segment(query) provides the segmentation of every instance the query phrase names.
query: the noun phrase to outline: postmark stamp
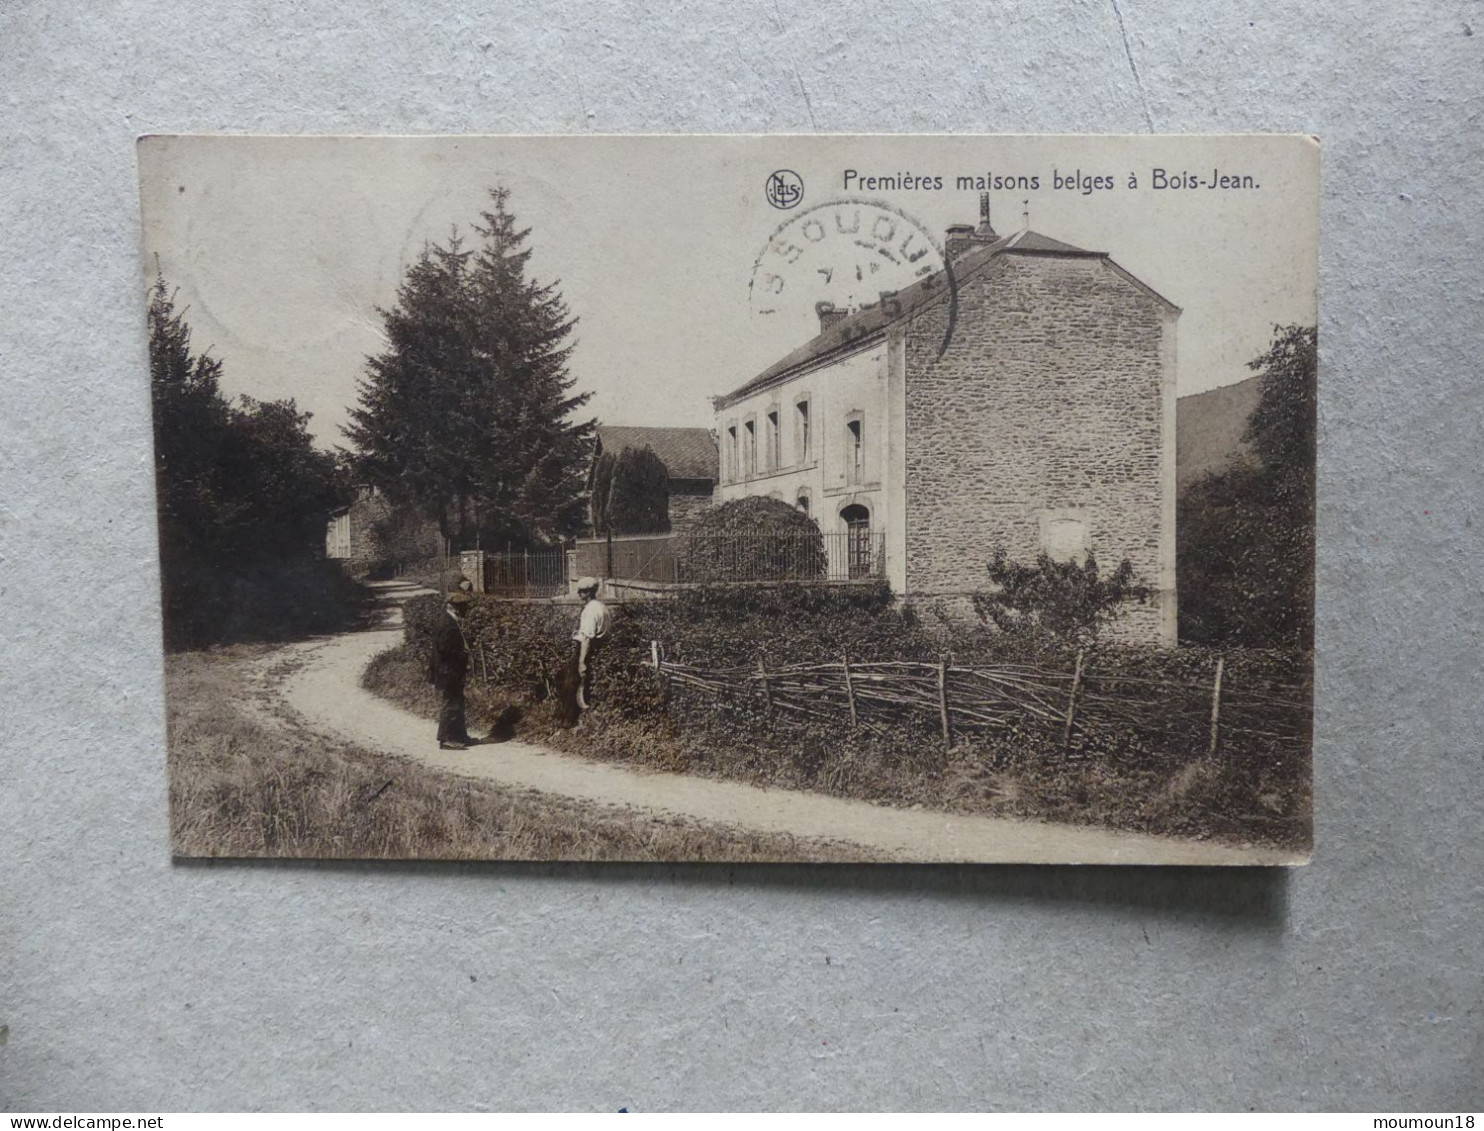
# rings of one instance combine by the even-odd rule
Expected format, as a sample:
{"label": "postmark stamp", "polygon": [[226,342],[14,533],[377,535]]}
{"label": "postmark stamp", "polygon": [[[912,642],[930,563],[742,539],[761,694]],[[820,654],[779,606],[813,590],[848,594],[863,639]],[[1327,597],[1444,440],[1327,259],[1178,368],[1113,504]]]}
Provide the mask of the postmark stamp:
{"label": "postmark stamp", "polygon": [[826,201],[798,212],[775,227],[755,259],[749,285],[751,313],[761,318],[782,317],[801,313],[838,312],[847,315],[835,324],[842,341],[848,341],[853,329],[848,315],[879,304],[889,309],[909,287],[942,288],[948,293],[949,318],[939,353],[951,342],[957,314],[957,288],[946,252],[924,224],[894,205],[877,200],[847,197]]}

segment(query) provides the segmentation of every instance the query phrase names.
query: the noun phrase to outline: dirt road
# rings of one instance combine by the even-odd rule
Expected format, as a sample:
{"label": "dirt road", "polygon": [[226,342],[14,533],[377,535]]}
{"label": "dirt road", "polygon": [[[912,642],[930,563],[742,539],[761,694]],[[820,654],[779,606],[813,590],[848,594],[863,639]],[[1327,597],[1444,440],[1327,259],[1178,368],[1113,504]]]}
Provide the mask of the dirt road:
{"label": "dirt road", "polygon": [[519,740],[461,751],[438,750],[432,724],[360,688],[359,676],[373,656],[401,642],[399,601],[415,592],[406,587],[382,586],[382,598],[390,605],[385,627],[297,645],[302,663],[281,687],[284,698],[310,725],[450,773],[602,803],[662,812],[760,831],[851,841],[905,861],[1049,862],[1232,865],[1296,863],[1296,854],[1262,847],[1244,848],[1067,825],[900,809],[797,791],[760,788],[743,783],[656,772],[585,760]]}

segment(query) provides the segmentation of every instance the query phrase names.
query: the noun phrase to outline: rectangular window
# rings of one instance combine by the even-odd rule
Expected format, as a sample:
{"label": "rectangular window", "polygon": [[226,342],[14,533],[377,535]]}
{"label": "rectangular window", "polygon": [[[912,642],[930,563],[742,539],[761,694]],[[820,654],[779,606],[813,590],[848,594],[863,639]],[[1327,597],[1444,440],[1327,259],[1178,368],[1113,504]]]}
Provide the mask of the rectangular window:
{"label": "rectangular window", "polygon": [[727,427],[727,437],[725,461],[725,471],[728,481],[735,482],[738,477],[738,440],[737,429],[735,424]]}
{"label": "rectangular window", "polygon": [[754,420],[746,420],[744,424],[744,433],[743,442],[744,446],[743,457],[744,465],[743,470],[744,476],[751,477],[756,473],[757,465],[756,428]]}
{"label": "rectangular window", "polygon": [[810,402],[806,399],[796,402],[797,424],[797,464],[807,464],[811,459],[810,434]]}
{"label": "rectangular window", "polygon": [[782,466],[779,430],[779,412],[775,409],[767,413],[766,457],[768,470],[777,470]]}
{"label": "rectangular window", "polygon": [[863,419],[857,418],[847,422],[848,435],[847,440],[849,447],[848,462],[850,482],[856,484],[863,482],[864,474],[864,444]]}

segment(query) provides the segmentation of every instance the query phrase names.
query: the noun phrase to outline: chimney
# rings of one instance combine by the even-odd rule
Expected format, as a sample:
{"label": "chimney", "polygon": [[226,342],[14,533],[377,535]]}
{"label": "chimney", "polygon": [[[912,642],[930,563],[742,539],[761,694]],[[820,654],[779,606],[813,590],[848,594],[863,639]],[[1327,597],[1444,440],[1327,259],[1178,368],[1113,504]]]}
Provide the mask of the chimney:
{"label": "chimney", "polygon": [[953,224],[946,229],[945,250],[947,259],[951,263],[973,247],[975,242],[975,234],[973,226],[968,224]]}
{"label": "chimney", "polygon": [[987,191],[980,194],[980,220],[976,234],[979,240],[986,242],[992,242],[999,239],[990,222],[990,196]]}
{"label": "chimney", "polygon": [[819,320],[820,332],[824,333],[847,317],[848,311],[844,309],[836,308],[833,303],[826,301],[816,302],[815,309]]}

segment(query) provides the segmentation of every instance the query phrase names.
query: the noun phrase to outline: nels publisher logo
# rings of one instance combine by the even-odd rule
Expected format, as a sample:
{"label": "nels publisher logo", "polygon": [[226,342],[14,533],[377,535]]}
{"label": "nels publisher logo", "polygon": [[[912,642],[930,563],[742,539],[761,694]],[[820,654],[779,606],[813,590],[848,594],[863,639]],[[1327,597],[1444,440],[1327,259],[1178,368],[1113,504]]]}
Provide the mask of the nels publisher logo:
{"label": "nels publisher logo", "polygon": [[802,178],[791,170],[783,169],[774,172],[768,177],[765,188],[766,198],[773,207],[784,210],[791,209],[801,202],[804,190]]}

